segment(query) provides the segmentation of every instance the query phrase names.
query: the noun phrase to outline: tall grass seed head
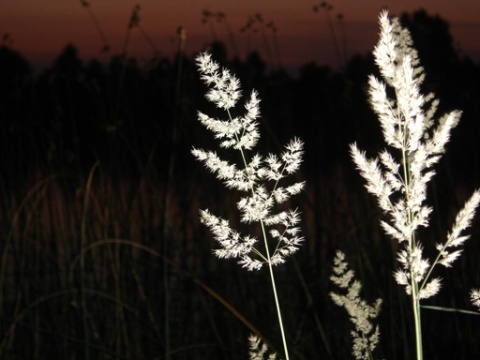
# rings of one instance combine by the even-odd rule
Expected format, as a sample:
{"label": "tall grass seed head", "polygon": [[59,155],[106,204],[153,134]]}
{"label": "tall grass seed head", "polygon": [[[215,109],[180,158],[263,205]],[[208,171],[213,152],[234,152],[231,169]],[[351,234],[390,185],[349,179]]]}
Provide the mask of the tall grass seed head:
{"label": "tall grass seed head", "polygon": [[291,140],[280,155],[270,154],[263,156],[256,154],[249,156],[247,151],[252,150],[260,138],[257,119],[260,115],[258,94],[254,90],[245,104],[245,112],[243,116],[232,117],[230,110],[237,105],[241,97],[240,81],[226,69],[221,69],[208,53],[201,53],[196,60],[202,79],[209,88],[206,96],[208,100],[227,113],[227,120],[214,119],[199,111],[198,120],[219,139],[221,147],[240,151],[241,165],[224,160],[214,151],[192,148],[192,154],[223,182],[227,188],[238,190],[244,194],[237,203],[237,208],[241,213],[240,221],[247,224],[258,223],[268,228],[270,239],[278,242],[271,256],[265,255],[254,247],[258,241],[255,237],[245,236],[231,228],[228,221],[205,210],[200,211],[201,220],[213,233],[216,240],[221,247],[213,251],[218,258],[240,258],[239,263],[249,270],[259,270],[268,260],[273,266],[284,263],[286,257],[296,252],[303,241],[298,224],[301,216],[297,210],[285,210],[275,213],[275,205],[286,202],[290,197],[299,193],[304,188],[304,181],[283,186],[285,176],[295,173],[299,169],[303,156],[303,142],[297,138]]}
{"label": "tall grass seed head", "polygon": [[[433,94],[422,95],[420,88],[424,80],[424,71],[419,62],[409,31],[401,26],[397,18],[390,20],[387,11],[380,13],[380,39],[374,51],[375,60],[384,81],[370,75],[369,84],[370,102],[374,111],[378,116],[386,144],[392,148],[392,152],[385,150],[376,158],[370,159],[353,143],[350,148],[351,155],[356,166],[366,181],[366,189],[376,197],[380,208],[389,216],[389,220],[381,222],[384,232],[405,246],[399,253],[398,259],[402,268],[395,273],[397,283],[405,286],[407,294],[411,294],[411,280],[421,284],[415,297],[426,298],[435,294],[440,289],[440,279],[428,280],[432,268],[438,263],[448,267],[460,254],[461,250],[451,250],[462,244],[468,237],[460,234],[469,226],[480,200],[480,196],[477,190],[457,217],[455,223],[444,244],[435,245],[440,254],[437,261],[431,263],[423,258],[421,245],[415,235],[419,227],[427,227],[432,208],[426,205],[427,185],[435,173],[432,168],[440,159],[445,150],[452,130],[458,123],[461,112],[454,110],[442,116],[437,120],[434,119],[438,103]],[[387,87],[394,90],[394,97],[390,99]]]}
{"label": "tall grass seed head", "polygon": [[337,250],[334,260],[333,273],[330,278],[333,283],[338,286],[341,292],[330,292],[330,296],[334,303],[339,306],[345,308],[355,329],[351,331],[353,340],[352,353],[356,359],[370,359],[371,354],[379,342],[380,334],[379,327],[374,325],[372,321],[378,317],[382,301],[381,299],[377,299],[373,305],[369,305],[366,301],[361,298],[360,293],[362,287],[361,282],[355,279],[353,270],[349,269],[343,252]]}

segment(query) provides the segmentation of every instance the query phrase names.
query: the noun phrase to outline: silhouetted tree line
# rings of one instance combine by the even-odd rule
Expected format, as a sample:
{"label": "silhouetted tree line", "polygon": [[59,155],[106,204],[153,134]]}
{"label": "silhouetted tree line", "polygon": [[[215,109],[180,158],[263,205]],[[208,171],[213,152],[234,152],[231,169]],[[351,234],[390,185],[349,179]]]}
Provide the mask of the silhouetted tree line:
{"label": "silhouetted tree line", "polygon": [[[189,151],[191,146],[211,142],[209,135],[197,124],[196,113],[200,109],[210,114],[214,111],[204,98],[205,89],[199,80],[193,59],[178,54],[174,59],[155,58],[142,67],[133,59],[117,55],[106,66],[95,60],[83,63],[73,45],[67,45],[49,68],[36,75],[31,66],[20,54],[5,46],[0,48],[0,154],[3,174],[7,173],[13,182],[19,181],[32,166],[48,169],[82,172],[98,160],[112,172],[122,174],[141,174],[147,166],[165,166],[174,155],[180,169],[193,164]],[[295,77],[283,69],[268,71],[266,64],[257,53],[252,53],[244,60],[229,60],[222,43],[211,44],[214,58],[236,73],[242,81],[245,97],[254,88],[258,90],[261,98],[263,139],[261,146],[274,150],[295,134],[306,142],[305,172],[312,175],[328,174],[329,170],[348,161],[348,144],[356,140],[362,147],[371,149],[382,146],[380,128],[367,100],[367,76],[377,71],[371,56],[356,55],[339,71],[312,63],[303,64]],[[480,132],[480,65],[465,57],[455,47],[446,22],[421,10],[412,14],[401,15],[401,21],[410,29],[423,66],[427,74],[424,92],[433,91],[441,101],[439,114],[448,109],[457,108],[463,111],[462,119],[449,146],[448,156],[455,159],[448,168],[465,181],[479,180],[479,148],[475,140]]]}

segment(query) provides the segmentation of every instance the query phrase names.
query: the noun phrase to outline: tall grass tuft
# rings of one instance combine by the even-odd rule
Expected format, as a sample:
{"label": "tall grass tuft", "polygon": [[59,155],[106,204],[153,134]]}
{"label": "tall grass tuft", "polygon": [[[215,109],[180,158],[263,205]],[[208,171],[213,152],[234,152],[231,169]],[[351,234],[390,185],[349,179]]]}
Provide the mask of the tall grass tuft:
{"label": "tall grass tuft", "polygon": [[202,79],[210,88],[206,95],[208,100],[227,112],[227,120],[214,119],[200,112],[198,114],[199,121],[219,139],[221,148],[237,150],[240,166],[235,163],[222,159],[217,152],[193,148],[192,153],[200,161],[229,188],[241,191],[244,195],[237,203],[237,207],[241,214],[241,222],[247,224],[258,224],[256,230],[263,240],[263,247],[258,246],[258,240],[255,235],[243,235],[231,227],[228,220],[212,214],[208,209],[200,211],[201,220],[212,232],[220,247],[213,252],[218,258],[237,258],[242,266],[249,270],[260,270],[264,265],[268,266],[280,330],[286,359],[289,359],[289,355],[273,268],[274,265],[284,264],[286,257],[297,251],[303,240],[298,225],[301,216],[298,211],[283,208],[274,213],[276,205],[284,204],[291,196],[299,193],[304,188],[304,182],[298,182],[291,185],[283,186],[283,179],[288,175],[296,173],[302,161],[303,143],[296,137],[288,143],[281,155],[270,154],[265,157],[258,154],[248,154],[255,146],[260,138],[257,119],[259,115],[259,100],[255,91],[251,93],[250,99],[245,103],[246,114],[242,116],[234,116],[234,109],[241,96],[239,80],[226,69],[220,69],[219,64],[212,60],[210,54],[202,53],[196,59]]}
{"label": "tall grass tuft", "polygon": [[379,119],[385,141],[391,150],[383,150],[376,158],[370,159],[354,144],[350,145],[351,155],[358,169],[367,182],[366,189],[377,198],[379,206],[389,219],[380,222],[387,235],[400,243],[397,257],[399,268],[394,275],[396,282],[404,288],[411,301],[415,331],[416,356],[418,360],[423,359],[423,350],[420,302],[437,294],[441,286],[441,279],[431,275],[438,264],[449,268],[461,253],[460,248],[468,237],[462,233],[470,224],[480,200],[480,190],[475,191],[458,214],[451,229],[444,242],[435,244],[437,254],[433,261],[425,256],[423,251],[424,235],[420,230],[428,227],[432,208],[426,204],[427,196],[427,186],[434,175],[433,165],[438,163],[446,149],[452,129],[458,124],[461,112],[456,110],[450,112],[436,119],[436,112],[439,102],[432,94],[422,95],[421,90],[425,75],[412,41],[409,31],[401,26],[397,18],[389,19],[387,11],[380,13],[380,39],[374,51],[374,56],[384,82],[373,76],[369,79],[370,102]]}

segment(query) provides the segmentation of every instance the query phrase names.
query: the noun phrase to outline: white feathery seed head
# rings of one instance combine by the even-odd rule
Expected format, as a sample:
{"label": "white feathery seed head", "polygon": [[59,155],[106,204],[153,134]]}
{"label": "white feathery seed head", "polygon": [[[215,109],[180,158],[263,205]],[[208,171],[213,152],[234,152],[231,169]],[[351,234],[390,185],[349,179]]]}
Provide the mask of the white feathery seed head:
{"label": "white feathery seed head", "polygon": [[269,350],[267,345],[262,342],[261,338],[255,335],[251,334],[249,337],[249,349],[250,347],[249,356],[249,360],[277,360],[278,358],[276,353],[270,353],[269,355]]}
{"label": "white feathery seed head", "polygon": [[202,53],[196,59],[201,78],[209,88],[205,97],[219,108],[226,111],[227,119],[212,118],[202,112],[198,112],[198,119],[220,142],[220,147],[238,150],[241,162],[237,163],[222,159],[215,151],[192,148],[192,155],[200,161],[229,188],[240,191],[244,194],[237,203],[241,222],[248,224],[256,223],[269,228],[267,232],[276,243],[272,254],[262,252],[255,247],[257,241],[254,237],[244,236],[230,227],[229,222],[212,214],[207,210],[201,210],[200,215],[202,221],[212,232],[220,248],[213,251],[218,258],[237,258],[242,266],[249,270],[258,270],[265,264],[278,265],[284,263],[286,258],[297,251],[303,240],[298,226],[300,215],[297,210],[285,210],[278,213],[274,212],[275,205],[284,203],[304,189],[304,182],[296,182],[292,184],[284,184],[286,176],[293,174],[299,169],[303,156],[303,143],[298,137],[291,140],[280,155],[270,154],[265,157],[258,154],[251,155],[247,152],[255,147],[260,137],[257,120],[260,115],[260,100],[256,91],[252,92],[245,104],[245,112],[243,116],[232,117],[230,110],[237,105],[241,97],[240,81],[226,69],[221,69],[208,53]]}
{"label": "white feathery seed head", "polygon": [[360,293],[362,286],[359,280],[355,280],[355,275],[353,271],[349,269],[343,252],[337,250],[334,260],[333,273],[329,279],[341,290],[341,294],[333,291],[329,294],[334,303],[339,306],[345,308],[355,329],[351,331],[353,339],[352,353],[356,359],[370,359],[370,356],[379,342],[380,333],[378,325],[376,326],[371,322],[378,317],[382,301],[381,299],[377,299],[373,305],[369,305],[366,301],[361,298]]}
{"label": "white feathery seed head", "polygon": [[469,237],[461,234],[469,226],[480,201],[480,195],[478,189],[459,213],[445,243],[435,245],[440,256],[432,263],[423,258],[422,249],[417,238],[418,228],[429,226],[429,219],[432,208],[426,204],[427,196],[427,185],[435,173],[432,167],[438,162],[445,151],[452,129],[458,124],[461,112],[456,109],[436,119],[436,112],[439,101],[431,94],[422,95],[421,89],[424,79],[424,70],[421,66],[409,31],[401,26],[397,18],[390,19],[387,11],[382,11],[379,18],[380,28],[380,38],[373,53],[383,79],[379,79],[372,75],[369,79],[370,104],[378,117],[385,141],[390,150],[384,150],[376,157],[370,158],[353,143],[350,147],[350,152],[355,165],[366,182],[366,189],[376,197],[380,208],[389,218],[380,222],[386,234],[404,245],[397,256],[401,267],[394,275],[396,282],[404,286],[407,293],[411,294],[413,281],[417,293],[413,295],[419,298],[426,298],[435,294],[440,288],[440,279],[429,280],[430,272],[437,263],[449,267],[462,252],[458,248]]}
{"label": "white feathery seed head", "polygon": [[472,289],[470,293],[470,299],[473,305],[479,309],[480,312],[480,289]]}

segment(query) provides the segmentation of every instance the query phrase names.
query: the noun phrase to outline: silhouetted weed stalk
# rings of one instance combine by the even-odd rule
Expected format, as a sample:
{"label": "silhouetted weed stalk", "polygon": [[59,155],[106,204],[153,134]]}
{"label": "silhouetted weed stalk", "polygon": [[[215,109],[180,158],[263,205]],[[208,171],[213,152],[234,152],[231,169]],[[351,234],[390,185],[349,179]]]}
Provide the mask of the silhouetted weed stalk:
{"label": "silhouetted weed stalk", "polygon": [[[245,194],[236,205],[241,214],[241,222],[248,224],[255,223],[259,225],[264,247],[257,246],[258,241],[254,236],[241,234],[229,225],[229,221],[213,214],[208,209],[200,211],[201,220],[213,233],[220,246],[214,253],[218,258],[238,258],[241,266],[249,270],[260,270],[265,264],[268,266],[282,340],[286,359],[289,359],[288,350],[272,265],[284,264],[286,257],[296,252],[303,239],[299,234],[299,212],[295,210],[285,210],[274,212],[275,205],[283,203],[303,189],[305,183],[299,182],[286,186],[281,186],[282,180],[288,175],[295,173],[302,162],[303,144],[299,139],[295,138],[288,143],[280,156],[271,154],[265,157],[258,154],[250,155],[250,151],[254,148],[260,137],[258,130],[259,102],[256,91],[252,91],[250,98],[245,104],[246,113],[242,116],[233,117],[231,112],[241,97],[240,81],[226,69],[220,69],[218,63],[214,62],[209,54],[202,53],[196,59],[202,79],[210,89],[206,95],[207,99],[227,112],[227,120],[214,119],[200,112],[198,114],[199,121],[219,139],[221,148],[238,150],[241,166],[224,160],[214,151],[209,151],[193,148],[192,153],[200,161],[229,188],[240,191]],[[271,241],[275,245],[271,250]]]}
{"label": "silhouetted weed stalk", "polygon": [[[422,227],[428,227],[432,208],[426,205],[427,185],[434,174],[433,166],[440,160],[453,128],[458,124],[461,112],[454,110],[442,116],[437,120],[434,118],[439,101],[432,94],[422,95],[420,89],[424,79],[424,70],[421,66],[409,32],[401,26],[397,18],[389,19],[387,11],[380,13],[380,39],[374,51],[374,57],[385,83],[373,76],[369,80],[370,103],[378,116],[386,143],[391,147],[393,151],[383,150],[376,158],[370,159],[353,143],[350,148],[352,157],[361,174],[367,182],[366,187],[369,192],[376,196],[379,206],[390,219],[380,223],[388,235],[399,242],[400,248],[397,257],[400,267],[394,274],[396,282],[403,286],[412,303],[416,345],[416,359],[423,359],[420,300],[434,296],[439,290],[441,285],[440,277],[432,278],[432,272],[438,264],[449,267],[461,253],[460,247],[469,237],[461,234],[470,224],[480,200],[480,190],[475,191],[456,217],[452,229],[447,235],[446,241],[435,245],[438,253],[433,262],[423,256],[423,245],[417,231]],[[478,302],[479,293],[472,289],[471,296],[472,302]],[[394,97],[389,97],[391,89]]]}

